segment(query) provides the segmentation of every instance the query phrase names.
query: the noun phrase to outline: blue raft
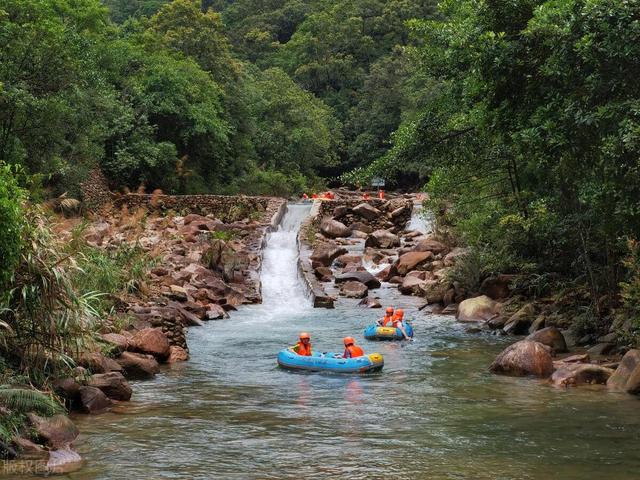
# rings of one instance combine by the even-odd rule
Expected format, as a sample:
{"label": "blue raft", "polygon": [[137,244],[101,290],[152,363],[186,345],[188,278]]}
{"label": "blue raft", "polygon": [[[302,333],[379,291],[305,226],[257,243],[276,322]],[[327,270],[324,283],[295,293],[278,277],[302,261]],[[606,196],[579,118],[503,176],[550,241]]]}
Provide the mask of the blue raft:
{"label": "blue raft", "polygon": [[[364,331],[364,337],[369,340],[402,340],[404,337],[400,329],[392,327],[382,327],[375,324],[367,327]],[[413,327],[405,321],[403,325],[408,336],[413,338]]]}
{"label": "blue raft", "polygon": [[304,370],[313,372],[352,373],[366,373],[381,371],[385,363],[381,354],[375,353],[370,354],[360,357],[345,359],[340,354],[332,353],[315,353],[311,356],[301,356],[289,349],[285,349],[280,351],[277,357],[278,366],[288,369]]}

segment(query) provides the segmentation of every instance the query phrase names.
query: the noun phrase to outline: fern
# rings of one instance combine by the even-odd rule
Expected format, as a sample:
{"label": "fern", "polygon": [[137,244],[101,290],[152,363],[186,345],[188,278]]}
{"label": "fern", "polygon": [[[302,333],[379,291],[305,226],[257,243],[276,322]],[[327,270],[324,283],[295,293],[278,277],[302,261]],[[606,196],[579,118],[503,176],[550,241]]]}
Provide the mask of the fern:
{"label": "fern", "polygon": [[63,411],[61,405],[50,397],[36,390],[22,388],[18,388],[6,386],[0,387],[0,403],[15,412],[36,412],[48,416],[54,415]]}

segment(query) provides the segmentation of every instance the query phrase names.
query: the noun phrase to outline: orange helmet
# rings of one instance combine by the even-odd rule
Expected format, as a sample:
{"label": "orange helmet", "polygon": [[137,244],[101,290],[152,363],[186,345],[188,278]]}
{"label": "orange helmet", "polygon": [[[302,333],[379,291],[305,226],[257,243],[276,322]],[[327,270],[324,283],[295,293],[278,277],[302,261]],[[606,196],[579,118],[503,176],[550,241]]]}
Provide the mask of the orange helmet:
{"label": "orange helmet", "polygon": [[404,312],[403,309],[399,308],[396,310],[396,314],[400,317],[402,318],[404,316]]}
{"label": "orange helmet", "polygon": [[354,338],[352,337],[345,337],[343,340],[345,346],[353,345],[355,342]]}
{"label": "orange helmet", "polygon": [[393,314],[394,312],[394,308],[392,307],[387,307],[386,312],[388,314]]}
{"label": "orange helmet", "polygon": [[301,332],[299,337],[301,341],[305,339],[310,340],[310,336],[309,333],[305,332]]}

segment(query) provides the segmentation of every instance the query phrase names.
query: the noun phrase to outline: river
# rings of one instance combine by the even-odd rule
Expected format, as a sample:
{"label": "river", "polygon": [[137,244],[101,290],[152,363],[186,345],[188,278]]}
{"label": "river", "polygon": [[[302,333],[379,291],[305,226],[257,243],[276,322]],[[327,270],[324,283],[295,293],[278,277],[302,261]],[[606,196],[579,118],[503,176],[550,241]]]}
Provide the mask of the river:
{"label": "river", "polygon": [[189,331],[191,361],[168,368],[153,381],[134,382],[134,398],[106,415],[74,417],[83,434],[77,448],[87,462],[83,469],[65,477],[71,479],[283,479],[291,478],[410,479],[634,479],[640,478],[640,403],[632,397],[604,393],[596,389],[557,390],[535,380],[494,376],[486,370],[492,359],[512,339],[468,333],[451,318],[418,312],[415,298],[399,296],[397,290],[384,287],[376,292],[386,304],[402,305],[414,320],[416,340],[410,343],[373,343],[360,340],[366,351],[379,351],[386,359],[382,373],[359,377],[293,373],[276,368],[276,354],[281,348],[294,343],[300,330],[310,332],[316,350],[341,350],[341,338],[348,334],[362,340],[362,331],[381,311],[358,308],[355,301],[340,300],[335,310],[311,309],[296,275],[296,231],[309,207],[291,205],[279,231],[270,234],[262,271],[264,304],[241,308],[230,320],[213,322]]}

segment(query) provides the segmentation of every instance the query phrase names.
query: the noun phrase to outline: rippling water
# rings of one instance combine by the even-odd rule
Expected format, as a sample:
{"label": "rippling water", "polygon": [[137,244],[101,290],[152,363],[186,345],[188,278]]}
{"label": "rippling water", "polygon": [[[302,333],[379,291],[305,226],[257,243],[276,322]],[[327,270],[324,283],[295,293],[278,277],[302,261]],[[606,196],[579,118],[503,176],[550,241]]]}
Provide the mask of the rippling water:
{"label": "rippling water", "polygon": [[[313,310],[302,295],[295,276],[295,233],[286,231],[273,234],[265,253],[264,284],[265,303],[235,312],[231,320],[214,322],[188,332],[192,360],[166,370],[153,381],[135,382],[133,401],[106,415],[76,417],[83,434],[78,447],[88,466],[68,477],[74,479],[265,479],[311,478],[394,479],[637,479],[640,475],[640,404],[635,398],[585,389],[557,390],[534,380],[489,375],[487,366],[507,340],[487,335],[468,334],[451,318],[419,313],[409,297],[397,297],[396,290],[382,288],[378,294],[389,303],[403,305],[413,317],[417,340],[409,344],[361,342],[367,351],[379,351],[385,355],[385,369],[379,374],[359,377],[293,373],[277,369],[275,355],[280,349],[293,343],[301,330],[310,331],[315,349],[340,350],[342,337],[348,334],[362,339],[361,331],[379,312],[357,308],[354,301],[340,301],[336,310]],[[297,210],[284,219],[293,231],[305,211]]]}

